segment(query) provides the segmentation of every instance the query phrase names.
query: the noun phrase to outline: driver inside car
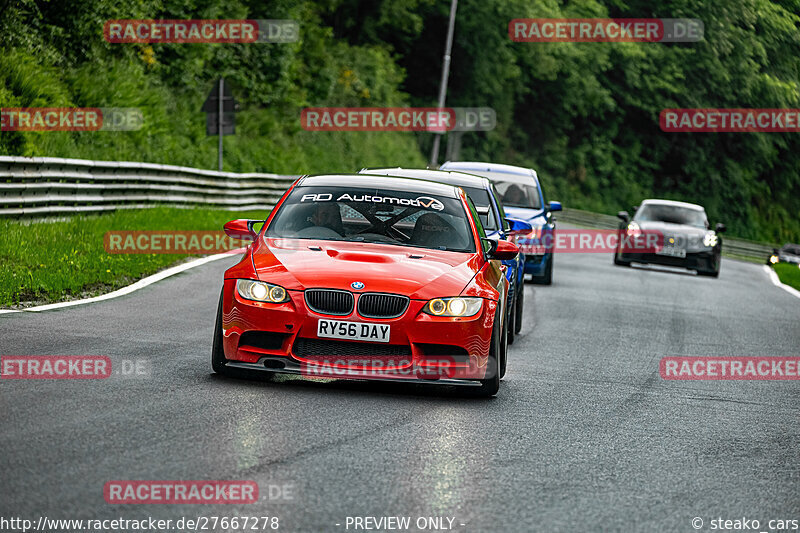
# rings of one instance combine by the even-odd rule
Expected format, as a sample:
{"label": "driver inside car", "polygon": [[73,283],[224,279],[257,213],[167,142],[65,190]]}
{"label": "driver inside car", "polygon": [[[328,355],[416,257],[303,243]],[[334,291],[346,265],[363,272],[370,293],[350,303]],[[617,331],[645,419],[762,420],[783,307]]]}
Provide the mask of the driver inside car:
{"label": "driver inside car", "polygon": [[315,226],[327,228],[336,232],[341,236],[345,234],[340,210],[338,203],[321,203],[316,204],[315,208],[310,218],[311,223]]}
{"label": "driver inside car", "polygon": [[503,196],[503,202],[515,206],[526,205],[526,196],[524,192],[521,188],[516,185],[512,184],[508,188]]}

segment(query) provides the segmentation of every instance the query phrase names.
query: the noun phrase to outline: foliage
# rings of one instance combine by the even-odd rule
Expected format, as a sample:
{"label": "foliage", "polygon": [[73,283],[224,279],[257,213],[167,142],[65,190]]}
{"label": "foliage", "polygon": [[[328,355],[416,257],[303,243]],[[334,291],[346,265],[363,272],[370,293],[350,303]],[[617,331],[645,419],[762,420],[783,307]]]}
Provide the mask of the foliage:
{"label": "foliage", "polygon": [[[733,236],[780,242],[800,239],[800,137],[796,134],[756,133],[664,133],[658,127],[659,112],[666,108],[800,108],[800,20],[797,0],[663,0],[461,0],[458,7],[447,106],[494,107],[499,123],[495,131],[464,134],[459,158],[497,161],[537,168],[551,197],[568,206],[612,213],[638,203],[643,197],[663,197],[704,203],[713,221],[725,221]],[[136,133],[0,133],[0,153],[149,161],[215,168],[217,138],[205,136],[204,115],[198,110],[217,76],[225,75],[242,105],[236,135],[224,138],[227,170],[291,173],[345,171],[376,165],[423,166],[432,140],[429,134],[395,133],[312,133],[299,128],[299,111],[306,106],[436,105],[449,2],[428,0],[133,0],[122,4],[109,0],[0,0],[0,106],[97,105],[143,108],[147,125]],[[101,36],[104,21],[115,18],[291,18],[301,23],[301,40],[287,44],[176,45],[126,45],[106,43]],[[514,43],[506,33],[510,19],[528,17],[689,17],[703,20],[706,39],[697,43]]]}
{"label": "foliage", "polygon": [[800,291],[800,269],[797,264],[785,263],[780,263],[773,265],[773,267],[779,278],[782,283]]}

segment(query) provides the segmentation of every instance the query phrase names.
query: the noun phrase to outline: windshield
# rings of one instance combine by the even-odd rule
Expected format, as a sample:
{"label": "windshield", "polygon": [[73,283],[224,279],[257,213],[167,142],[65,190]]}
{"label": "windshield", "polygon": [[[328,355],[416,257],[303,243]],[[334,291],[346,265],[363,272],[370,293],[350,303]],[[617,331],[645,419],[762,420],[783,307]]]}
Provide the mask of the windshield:
{"label": "windshield", "polygon": [[425,196],[414,192],[346,187],[300,187],[294,189],[286,199],[267,229],[266,236],[272,237],[378,243],[474,253],[476,248],[466,213],[459,199],[436,196]]}
{"label": "windshield", "polygon": [[783,246],[783,247],[780,251],[787,254],[796,255],[800,255],[800,246],[796,245],[790,245],[788,244]]}
{"label": "windshield", "polygon": [[535,186],[517,183],[501,181],[494,181],[497,191],[500,193],[503,204],[508,207],[512,207],[533,208],[537,209],[541,208],[541,202],[539,197],[538,190]]}
{"label": "windshield", "polygon": [[542,203],[538,188],[531,177],[530,183],[522,183],[518,180],[525,178],[521,175],[518,175],[518,179],[514,181],[507,181],[508,173],[490,171],[477,169],[465,169],[459,168],[455,170],[489,178],[495,187],[503,204],[507,207],[519,207],[526,208],[541,209]]}
{"label": "windshield", "polygon": [[639,222],[662,222],[674,224],[694,226],[700,228],[707,228],[707,222],[705,214],[702,210],[670,205],[658,204],[644,204],[637,212],[633,220]]}

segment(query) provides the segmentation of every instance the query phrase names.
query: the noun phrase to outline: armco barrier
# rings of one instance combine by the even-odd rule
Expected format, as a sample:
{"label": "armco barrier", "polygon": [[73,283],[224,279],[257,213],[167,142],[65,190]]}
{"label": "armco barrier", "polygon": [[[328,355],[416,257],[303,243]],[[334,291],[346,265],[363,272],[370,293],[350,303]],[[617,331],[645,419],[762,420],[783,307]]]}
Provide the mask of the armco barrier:
{"label": "armco barrier", "polygon": [[[177,166],[135,162],[118,162],[38,157],[0,156],[0,216],[29,217],[40,217],[167,205],[189,206],[202,205],[234,210],[270,209],[297,177],[264,173],[245,174],[213,171]],[[619,220],[614,216],[567,208],[556,216],[561,221],[579,226],[600,229],[618,228]],[[763,262],[777,246],[725,237],[723,247],[725,254]]]}
{"label": "armco barrier", "polygon": [[28,158],[12,156],[0,156],[0,216],[31,216],[35,217],[147,207],[155,205],[201,205],[240,210],[271,208],[297,176],[258,173],[244,174],[212,171],[176,166],[134,162],[113,162],[55,158]]}

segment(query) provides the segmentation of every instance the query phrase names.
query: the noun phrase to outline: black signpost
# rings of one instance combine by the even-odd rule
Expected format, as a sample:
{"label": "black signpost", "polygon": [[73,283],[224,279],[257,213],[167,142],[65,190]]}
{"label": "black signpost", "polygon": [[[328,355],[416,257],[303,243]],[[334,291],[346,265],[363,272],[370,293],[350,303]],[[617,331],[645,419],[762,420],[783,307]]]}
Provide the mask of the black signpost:
{"label": "black signpost", "polygon": [[211,91],[201,109],[207,114],[207,119],[206,123],[208,136],[218,135],[218,169],[222,172],[223,162],[223,135],[235,135],[235,112],[238,111],[238,103],[233,97],[229,87],[224,82],[224,78],[220,78]]}

